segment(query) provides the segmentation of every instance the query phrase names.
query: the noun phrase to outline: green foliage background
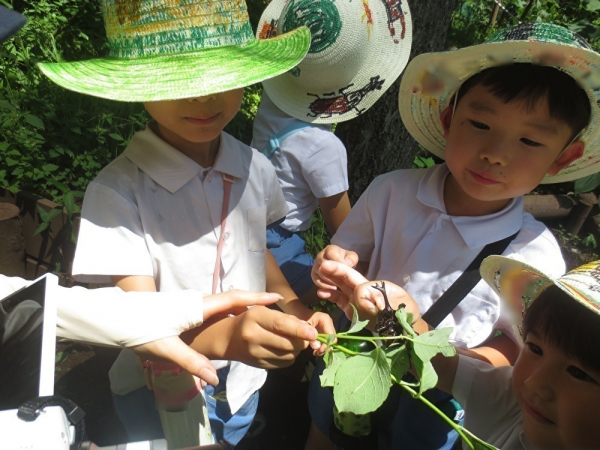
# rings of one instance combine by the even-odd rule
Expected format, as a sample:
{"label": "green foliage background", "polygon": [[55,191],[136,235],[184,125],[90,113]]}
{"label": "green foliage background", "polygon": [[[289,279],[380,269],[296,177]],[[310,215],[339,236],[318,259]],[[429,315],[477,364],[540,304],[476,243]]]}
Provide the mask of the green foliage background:
{"label": "green foliage background", "polygon": [[[105,56],[108,52],[103,23],[97,0],[0,0],[1,4],[25,14],[29,20],[24,29],[0,48],[0,186],[14,191],[27,190],[63,204],[72,202],[71,192],[83,191],[100,169],[122,152],[133,133],[142,128],[149,117],[141,104],[115,102],[70,92],[55,85],[43,76],[35,65],[40,61],[65,61]],[[600,0],[503,0],[508,13],[501,10],[494,27],[489,25],[495,0],[463,0],[453,17],[449,46],[464,46],[482,42],[494,30],[517,23],[515,17],[530,21],[552,21],[568,27],[580,33],[600,51]],[[260,97],[260,85],[247,88],[241,111],[229,125],[226,130],[248,144],[251,137],[251,125]],[[307,235],[310,253],[318,251],[329,240],[323,221],[317,214]],[[248,0],[251,22],[255,25],[268,0]],[[426,158],[416,162],[424,165]]]}

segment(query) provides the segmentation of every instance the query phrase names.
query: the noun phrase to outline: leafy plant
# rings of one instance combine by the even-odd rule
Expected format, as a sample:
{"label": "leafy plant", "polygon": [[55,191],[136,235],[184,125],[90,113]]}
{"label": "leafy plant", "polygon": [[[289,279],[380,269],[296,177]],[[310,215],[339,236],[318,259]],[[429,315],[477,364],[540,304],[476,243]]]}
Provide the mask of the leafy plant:
{"label": "leafy plant", "polygon": [[[403,333],[396,336],[372,337],[357,334],[366,327],[369,321],[360,321],[355,307],[351,325],[348,331],[330,335],[322,334],[318,337],[319,341],[327,344],[331,350],[324,355],[326,367],[320,379],[322,386],[333,388],[334,403],[338,411],[359,415],[368,414],[378,409],[387,398],[392,384],[397,384],[414,398],[422,402],[430,408],[444,421],[457,432],[469,449],[493,449],[496,448],[480,440],[463,427],[455,423],[421,394],[437,384],[437,375],[430,361],[438,353],[448,357],[455,355],[455,348],[447,341],[452,330],[448,328],[435,330],[419,335],[411,328],[412,316],[402,305],[393,315]],[[375,344],[371,351],[360,352],[349,349],[347,345],[333,343],[336,339],[346,341],[355,340]],[[404,381],[405,375],[412,365],[419,379],[417,383]],[[377,342],[387,342],[388,346],[377,346]]]}

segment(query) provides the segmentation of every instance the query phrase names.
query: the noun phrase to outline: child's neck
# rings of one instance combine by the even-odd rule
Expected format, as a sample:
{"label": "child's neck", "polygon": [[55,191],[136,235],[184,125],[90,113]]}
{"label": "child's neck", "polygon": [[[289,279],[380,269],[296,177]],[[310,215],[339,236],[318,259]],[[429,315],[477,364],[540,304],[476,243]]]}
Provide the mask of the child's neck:
{"label": "child's neck", "polygon": [[187,140],[154,121],[153,131],[163,140],[204,168],[213,167],[220,145],[220,135],[211,141],[205,142],[192,142]]}
{"label": "child's neck", "polygon": [[444,184],[444,202],[447,214],[451,216],[483,216],[499,212],[507,206],[511,199],[503,199],[488,201],[476,199],[468,195],[460,186],[454,177],[449,172]]}

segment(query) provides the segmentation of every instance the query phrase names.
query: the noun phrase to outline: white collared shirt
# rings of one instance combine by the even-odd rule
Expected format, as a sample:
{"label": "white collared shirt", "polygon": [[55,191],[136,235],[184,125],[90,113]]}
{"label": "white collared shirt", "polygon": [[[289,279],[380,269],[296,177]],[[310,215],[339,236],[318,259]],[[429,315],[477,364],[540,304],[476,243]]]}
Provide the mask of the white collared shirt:
{"label": "white collared shirt", "polygon": [[[524,434],[522,412],[515,398],[512,382],[513,367],[509,366],[501,367],[495,367],[482,361],[459,354],[459,361],[452,389],[452,394],[463,407],[465,412],[465,418],[464,427],[479,438],[499,449],[512,450],[534,450],[538,449],[527,438]],[[463,443],[463,448],[468,449],[467,445]]]}
{"label": "white collared shirt", "polygon": [[[270,158],[279,179],[289,211],[281,226],[289,231],[296,232],[307,230],[311,224],[311,217],[318,205],[318,199],[332,196],[348,190],[347,157],[346,148],[337,136],[327,129],[311,125],[291,135],[280,144],[280,150],[274,153]],[[270,138],[279,132],[286,126],[296,120],[279,109],[263,91],[262,99],[253,124],[253,135],[251,146],[262,152]],[[331,128],[323,123],[322,127]]]}
{"label": "white collared shirt", "polygon": [[[158,291],[165,292],[192,288],[210,295],[220,229],[223,194],[222,173],[236,177],[232,188],[224,240],[221,270],[217,292],[239,289],[260,292],[266,289],[266,226],[284,217],[287,209],[274,169],[265,157],[223,131],[214,167],[208,171],[158,137],[148,126],[144,131],[136,133],[123,154],[109,164],[87,188],[82,211],[82,218],[73,269],[76,280],[97,283],[110,282],[110,275],[154,276]],[[252,393],[262,385],[266,377],[266,371],[234,362],[231,366],[227,382],[227,395],[232,412],[237,411]],[[133,352],[123,351],[110,371],[112,391],[122,395],[144,385],[143,375]]]}
{"label": "white collared shirt", "polygon": [[[500,212],[484,216],[449,216],[446,212],[443,199],[444,182],[448,172],[446,164],[426,169],[399,170],[377,177],[363,194],[333,238],[331,243],[356,252],[362,261],[370,261],[367,279],[389,280],[403,287],[418,303],[422,314],[448,289],[486,245],[520,232],[502,255],[526,262],[554,277],[565,273],[565,266],[558,244],[549,230],[529,214],[523,212],[523,197],[515,198]],[[453,327],[450,341],[460,348],[472,348],[481,344],[497,329],[514,336],[508,315],[502,315],[498,295],[482,280],[440,324],[438,328]]]}

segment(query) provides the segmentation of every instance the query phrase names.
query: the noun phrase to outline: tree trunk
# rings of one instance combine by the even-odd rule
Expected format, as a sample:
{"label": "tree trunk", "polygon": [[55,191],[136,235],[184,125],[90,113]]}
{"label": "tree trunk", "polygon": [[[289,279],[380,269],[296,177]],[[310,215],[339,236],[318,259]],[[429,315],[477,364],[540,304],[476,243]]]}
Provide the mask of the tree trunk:
{"label": "tree trunk", "polygon": [[[410,168],[419,145],[409,134],[401,122],[398,107],[399,79],[372,108],[357,118],[341,124],[337,127],[336,133],[344,143],[348,152],[348,172],[350,183],[350,197],[353,203],[377,175],[400,168]],[[445,50],[447,34],[450,24],[451,15],[457,6],[459,0],[413,0],[409,2],[412,19],[413,32],[412,41],[411,58],[422,53]]]}

